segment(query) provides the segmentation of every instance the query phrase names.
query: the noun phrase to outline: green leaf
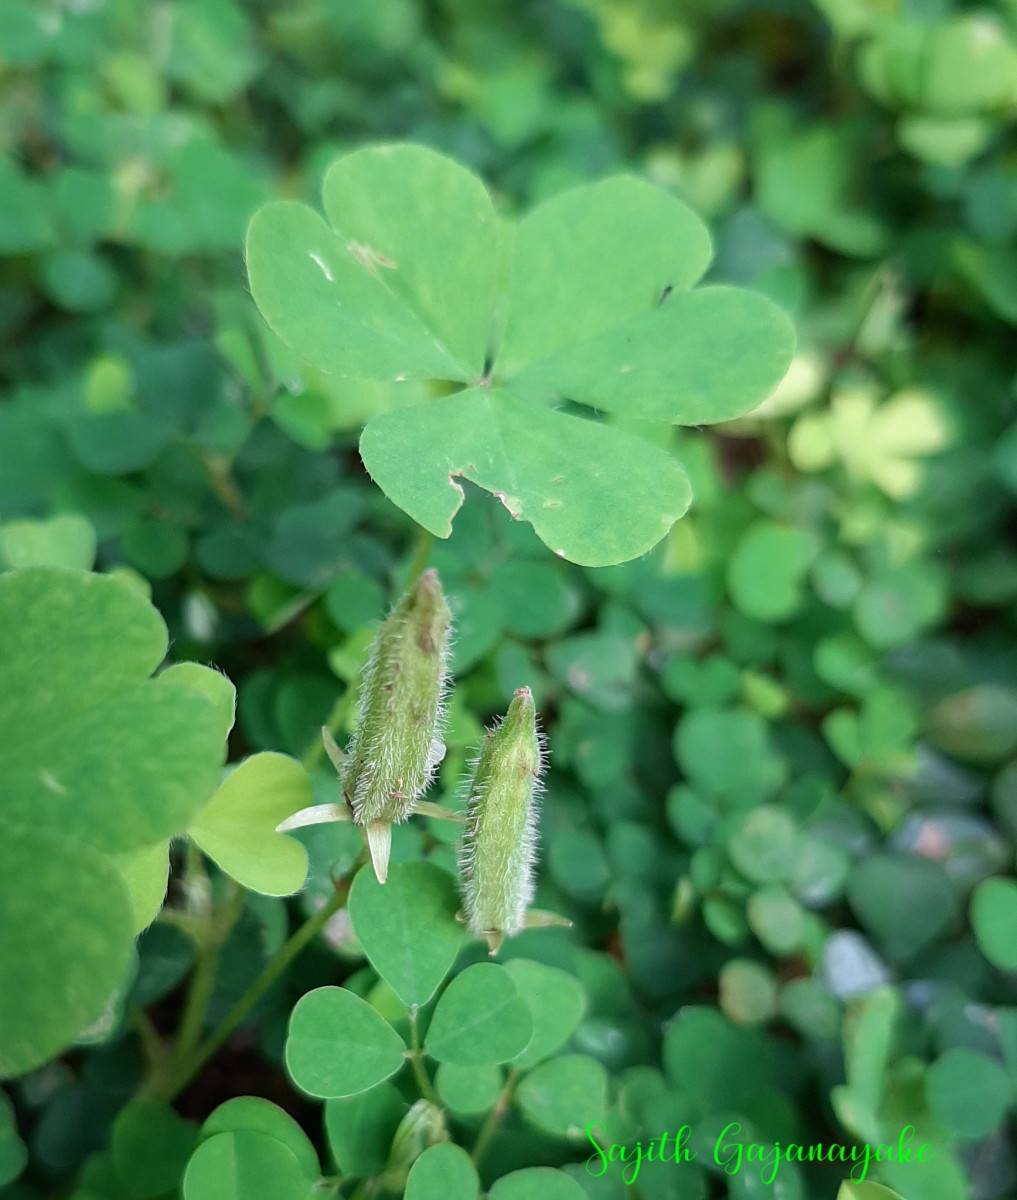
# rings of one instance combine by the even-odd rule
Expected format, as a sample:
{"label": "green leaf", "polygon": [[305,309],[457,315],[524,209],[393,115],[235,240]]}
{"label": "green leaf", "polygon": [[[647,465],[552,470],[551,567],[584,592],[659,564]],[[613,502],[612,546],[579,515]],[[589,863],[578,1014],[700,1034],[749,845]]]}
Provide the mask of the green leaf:
{"label": "green leaf", "polygon": [[1013,1090],[1004,1068],[985,1055],[969,1049],[956,1048],[946,1051],[927,1071],[926,1088],[930,1109],[937,1119],[959,1138],[972,1140],[984,1138],[999,1125],[1013,1101]]}
{"label": "green leaf", "polygon": [[857,629],[872,646],[882,649],[903,644],[940,619],[947,605],[947,581],[934,563],[918,561],[880,570],[865,582],[855,601],[853,613]]}
{"label": "green leaf", "polygon": [[968,1173],[955,1158],[939,1146],[929,1161],[887,1162],[883,1168],[885,1176],[905,1200],[968,1200],[970,1193],[970,1179]]}
{"label": "green leaf", "polygon": [[482,374],[499,252],[499,225],[489,196],[478,178],[446,157],[417,146],[370,147],[336,161],[325,177],[324,202],[332,227],[303,205],[279,201],[257,212],[247,235],[247,262],[255,301],[276,333],[299,354],[327,372],[368,379],[405,377],[467,380]]}
{"label": "green leaf", "polygon": [[863,1140],[878,1143],[882,1126],[878,1116],[886,1088],[887,1070],[901,1007],[900,994],[890,987],[880,987],[849,1006],[843,1028],[844,1051],[847,1085],[833,1089],[832,1098],[835,1111],[844,1126]]}
{"label": "green leaf", "polygon": [[869,1181],[861,1182],[846,1182],[841,1185],[837,1195],[837,1200],[904,1200],[901,1196],[896,1192],[879,1184]]}
{"label": "green leaf", "polygon": [[26,829],[0,822],[0,878],[5,882],[0,890],[0,979],[0,1078],[21,1074],[49,1060],[99,1017],[111,995],[121,984],[128,964],[133,930],[133,910],[124,884],[112,861],[87,846],[49,831]]}
{"label": "green leaf", "polygon": [[728,843],[728,852],[734,865],[746,878],[758,883],[771,883],[789,879],[799,862],[800,850],[800,835],[792,816],[782,809],[772,805],[762,805],[749,812],[735,829]]}
{"label": "green leaf", "polygon": [[300,889],[306,879],[308,863],[306,848],[292,836],[275,832],[277,826],[290,815],[314,803],[310,778],[301,764],[283,754],[262,751],[241,763],[219,788],[188,830],[190,836],[223,870],[249,889],[268,895],[288,895]]}
{"label": "green leaf", "polygon": [[[801,947],[806,931],[806,916],[801,906],[787,890],[779,885],[768,885],[755,891],[749,899],[746,910],[750,927],[770,953],[783,958]],[[796,864],[796,881],[803,871],[814,866],[806,856],[806,848],[811,845],[804,839],[799,845],[799,860]],[[827,885],[830,881],[828,870],[821,870],[817,886]],[[819,865],[824,869],[828,864],[820,858]]]}
{"label": "green leaf", "polygon": [[667,287],[680,294],[700,280],[711,258],[710,235],[701,220],[683,202],[633,177],[619,177],[564,192],[540,204],[520,221],[515,234],[506,331],[496,362],[501,376],[508,376],[572,344],[583,343],[656,306]]}
{"label": "green leaf", "polygon": [[516,1092],[517,1101],[523,1114],[540,1128],[571,1140],[583,1140],[587,1123],[603,1121],[607,1104],[607,1074],[600,1062],[584,1055],[561,1055],[535,1068],[521,1082]]}
{"label": "green leaf", "polygon": [[955,757],[974,762],[997,763],[1012,755],[1017,748],[1017,689],[997,684],[981,684],[953,694],[940,701],[926,713],[926,724],[930,737],[936,745]]}
{"label": "green leaf", "polygon": [[785,765],[773,749],[766,723],[756,714],[739,710],[703,707],[686,713],[682,718],[675,735],[674,746],[677,759],[694,787],[729,798],[744,808],[767,798],[784,782]]}
{"label": "green leaf", "polygon": [[112,1127],[110,1142],[112,1157],[124,1196],[131,1200],[149,1200],[175,1190],[183,1175],[190,1156],[198,1141],[198,1130],[194,1124],[181,1118],[163,1101],[133,1101],[120,1111]]}
{"label": "green leaf", "polygon": [[429,1001],[452,967],[463,939],[463,929],[454,919],[459,903],[454,881],[445,871],[429,863],[413,862],[393,866],[383,887],[369,867],[362,868],[355,879],[349,896],[348,909],[353,928],[370,962],[406,1005],[424,1005]]}
{"label": "green leaf", "polygon": [[28,1151],[18,1133],[13,1106],[5,1093],[0,1092],[0,1190],[18,1178],[28,1162]]}
{"label": "green leaf", "polygon": [[766,298],[725,286],[689,292],[710,261],[709,237],[703,224],[682,202],[648,183],[624,176],[577,188],[540,205],[513,227],[499,220],[482,181],[449,159],[417,145],[363,148],[336,161],[325,176],[324,203],[331,226],[304,205],[285,202],[265,206],[251,222],[246,250],[252,291],[266,320],[287,345],[325,372],[376,380],[454,380],[468,385],[463,392],[375,415],[366,427],[360,450],[368,470],[390,498],[430,531],[446,538],[463,498],[455,477],[462,476],[497,495],[514,516],[530,521],[544,543],[565,557],[593,566],[624,561],[650,548],[689,506],[688,484],[678,466],[664,453],[617,429],[591,422],[586,427],[547,406],[566,399],[636,418],[693,423],[725,420],[754,408],[776,385],[790,362],[795,337],[788,318]]}
{"label": "green leaf", "polygon": [[[447,538],[465,495],[456,478],[462,478],[494,494],[515,519],[527,520],[544,543],[565,559],[593,567],[626,561],[649,550],[687,510],[692,496],[684,471],[669,455],[633,434],[519,399],[508,390],[471,389],[421,405],[382,414],[370,420],[361,438],[360,451],[367,470],[391,500],[432,533]],[[416,463],[417,470],[406,471],[407,460]]]}
{"label": "green leaf", "polygon": [[171,423],[161,415],[137,411],[115,411],[99,413],[83,412],[73,414],[67,422],[67,431],[75,457],[86,467],[100,475],[124,475],[149,467],[172,440],[174,433]]}
{"label": "green leaf", "polygon": [[895,960],[907,960],[920,953],[946,931],[957,917],[957,896],[942,865],[922,857],[878,854],[857,863],[848,879],[848,897],[861,922],[887,956]]}
{"label": "green leaf", "polygon": [[[457,163],[421,146],[367,147],[336,161],[326,174],[323,186],[324,209],[355,265],[413,315],[414,322],[460,371],[446,377],[467,380],[481,375],[491,336],[490,319],[499,264],[501,228],[488,192],[479,179]],[[408,373],[398,368],[392,374]]]}
{"label": "green leaf", "polygon": [[535,1167],[515,1171],[498,1179],[489,1190],[490,1200],[585,1200],[585,1194],[581,1186],[569,1176],[551,1168]]}
{"label": "green leaf", "polygon": [[[712,287],[670,296],[659,307],[615,326],[600,337],[563,348],[505,383],[518,394],[538,398],[553,394],[627,417],[670,424],[703,424],[731,420],[762,402],[782,380],[795,346],[794,329],[785,314],[772,302],[754,293],[730,287]],[[533,311],[544,318],[542,306]]]}
{"label": "green leaf", "polygon": [[435,1084],[439,1095],[446,1106],[455,1113],[465,1115],[474,1115],[486,1112],[495,1104],[503,1082],[503,1070],[496,1064],[488,1064],[476,1067],[460,1066],[448,1062],[439,1065],[435,1078]]}
{"label": "green leaf", "polygon": [[101,849],[116,852],[142,848],[180,832],[216,787],[225,748],[208,699],[176,678],[145,679],[166,652],[166,630],[156,610],[122,580],[41,566],[0,576],[0,670],[6,685],[0,700],[0,769],[5,781],[4,818],[33,825],[46,824]]}
{"label": "green leaf", "polygon": [[843,121],[837,124],[815,123],[802,132],[780,129],[764,147],[757,171],[756,186],[760,206],[764,212],[793,233],[813,238],[845,254],[866,257],[879,253],[886,241],[886,230],[873,214],[860,208],[854,198],[862,192],[859,177],[859,151],[869,132],[865,125]]}
{"label": "green leaf", "polygon": [[572,623],[577,616],[580,604],[577,593],[567,585],[560,570],[552,563],[510,559],[495,568],[488,580],[489,589],[497,594],[505,615],[505,624],[508,631],[518,637],[528,639],[547,639]]}
{"label": "green leaf", "polygon": [[407,1104],[394,1084],[384,1082],[358,1095],[347,1098],[328,1100],[325,1106],[325,1130],[330,1150],[341,1172],[354,1176],[366,1176],[379,1173],[387,1163],[394,1136],[407,1110]]}
{"label": "green leaf", "polygon": [[320,1175],[320,1166],[316,1151],[301,1127],[285,1110],[267,1100],[252,1096],[239,1096],[219,1105],[205,1120],[200,1131],[202,1141],[221,1133],[248,1130],[267,1135],[283,1143],[293,1153],[307,1179],[315,1183]]}
{"label": "green leaf", "polygon": [[503,967],[490,963],[480,963],[468,968],[454,978],[438,1000],[426,1038],[425,1048],[439,1062],[470,1066],[507,1062],[525,1049],[533,1035],[533,1020],[512,976]]}
{"label": "green leaf", "polygon": [[814,536],[806,530],[790,528],[768,521],[758,521],[749,527],[741,538],[728,565],[728,581],[733,601],[740,610],[755,619],[767,622],[783,621],[795,615],[803,603],[802,584],[811,562],[819,547]]}
{"label": "green leaf", "polygon": [[118,855],[114,860],[130,895],[134,914],[134,933],[139,933],[151,924],[160,911],[166,894],[169,874],[169,841],[161,841],[150,846]]}
{"label": "green leaf", "polygon": [[322,987],[307,993],[297,1002],[291,1014],[285,1052],[286,1065],[295,1083],[307,1093],[323,1098],[340,1098],[366,1091],[391,1076],[402,1066],[406,1049],[402,1039],[368,1003],[346,988]]}
{"label": "green leaf", "polygon": [[295,1155],[284,1143],[269,1135],[251,1130],[240,1130],[217,1134],[201,1143],[188,1164],[182,1187],[184,1200],[266,1200],[307,1200],[308,1182]]}
{"label": "green leaf", "polygon": [[0,155],[0,254],[11,255],[32,252],[47,244],[52,234],[44,190],[39,183],[24,176],[13,162]]}
{"label": "green leaf", "polygon": [[664,1029],[663,1059],[666,1072],[673,1084],[693,1097],[702,1115],[730,1108],[736,1109],[767,1087],[771,1070],[769,1049],[754,1031],[735,1027],[713,1008],[687,1006]]}
{"label": "green leaf", "polygon": [[96,531],[87,519],[77,514],[67,514],[43,521],[29,520],[10,521],[0,526],[0,566],[19,568],[34,566],[54,566],[85,570],[91,570],[95,558],[96,544]]}
{"label": "green leaf", "polygon": [[772,972],[763,964],[747,959],[736,958],[728,961],[721,970],[719,980],[721,1008],[734,1023],[741,1025],[752,1025],[763,1024],[775,1015],[777,1007],[777,984]]}
{"label": "green leaf", "polygon": [[533,1021],[533,1034],[524,1051],[512,1060],[511,1065],[518,1070],[527,1070],[555,1053],[565,1045],[580,1023],[586,1011],[586,993],[576,978],[561,969],[524,959],[511,959],[505,965],[505,969],[514,979],[520,994],[528,1004]]}
{"label": "green leaf", "polygon": [[236,689],[230,680],[221,672],[194,662],[174,663],[160,673],[160,678],[169,678],[183,683],[207,697],[215,707],[215,722],[224,744],[234,724],[236,707]]}
{"label": "green leaf", "polygon": [[611,711],[621,710],[631,705],[640,659],[638,640],[633,636],[597,631],[582,633],[556,641],[547,647],[546,655],[548,667],[553,676],[595,707]]}
{"label": "green leaf", "polygon": [[971,909],[971,921],[979,946],[989,961],[1002,970],[1017,971],[1017,882],[1007,878],[995,878],[986,880],[980,884],[973,895]]}
{"label": "green leaf", "polygon": [[409,1173],[404,1194],[405,1200],[477,1200],[480,1184],[476,1170],[468,1154],[459,1146],[449,1143],[444,1143],[427,1148],[414,1163]]}

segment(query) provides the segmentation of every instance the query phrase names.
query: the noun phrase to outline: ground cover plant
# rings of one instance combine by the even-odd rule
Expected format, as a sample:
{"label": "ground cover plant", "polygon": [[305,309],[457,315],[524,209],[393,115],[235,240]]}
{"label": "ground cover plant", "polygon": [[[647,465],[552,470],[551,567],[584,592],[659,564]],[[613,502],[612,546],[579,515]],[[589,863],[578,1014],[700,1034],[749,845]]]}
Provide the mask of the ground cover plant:
{"label": "ground cover plant", "polygon": [[597,1200],[1003,1200],[1017,1187],[1012,1131],[1017,1069],[1017,547],[1017,419],[1012,348],[1017,317],[1017,13],[1013,6],[825,0],[492,0],[44,3],[4,0],[0,17],[0,1188],[2,1200],[290,1200],[313,1196]]}

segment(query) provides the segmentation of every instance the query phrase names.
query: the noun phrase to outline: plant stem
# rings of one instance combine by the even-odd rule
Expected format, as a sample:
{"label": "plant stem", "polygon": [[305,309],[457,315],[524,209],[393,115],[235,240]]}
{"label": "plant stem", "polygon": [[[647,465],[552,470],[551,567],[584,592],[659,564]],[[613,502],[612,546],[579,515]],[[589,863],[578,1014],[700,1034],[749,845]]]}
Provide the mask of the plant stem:
{"label": "plant stem", "polygon": [[418,1015],[419,1009],[417,1005],[411,1005],[408,1011],[411,1040],[411,1045],[408,1055],[413,1073],[423,1098],[440,1108],[440,1103],[425,1069],[423,1061],[423,1053],[420,1045],[418,1029]]}
{"label": "plant stem", "polygon": [[512,1069],[508,1074],[494,1106],[480,1130],[471,1152],[471,1158],[475,1167],[479,1166],[499,1125],[510,1107],[513,1094],[520,1075],[518,1070]]}
{"label": "plant stem", "polygon": [[242,494],[233,477],[230,461],[223,456],[204,451],[201,457],[209,483],[214,493],[226,509],[237,519],[245,520],[247,516],[247,507]]}
{"label": "plant stem", "polygon": [[207,1007],[213,993],[221,945],[210,940],[199,949],[195,967],[190,980],[183,1012],[174,1048],[174,1059],[177,1063],[185,1061],[194,1052],[202,1035]]}
{"label": "plant stem", "polygon": [[171,1100],[184,1089],[246,1018],[256,1005],[304,948],[324,929],[330,918],[344,905],[349,889],[349,883],[338,884],[331,898],[299,927],[276,953],[245,993],[233,1006],[213,1033],[184,1060],[178,1063],[169,1082],[164,1098]]}
{"label": "plant stem", "polygon": [[235,881],[229,880],[225,897],[218,903],[214,900],[211,884],[201,852],[193,842],[188,839],[183,882],[186,908],[181,916],[198,948],[197,960],[190,977],[185,1003],[172,1054],[172,1063],[185,1059],[200,1041],[206,1012],[214,987],[219,956],[222,946],[239,917],[243,907],[243,893]]}
{"label": "plant stem", "polygon": [[434,540],[434,535],[422,527],[418,531],[417,541],[405,585],[405,590],[412,588],[426,568]]}

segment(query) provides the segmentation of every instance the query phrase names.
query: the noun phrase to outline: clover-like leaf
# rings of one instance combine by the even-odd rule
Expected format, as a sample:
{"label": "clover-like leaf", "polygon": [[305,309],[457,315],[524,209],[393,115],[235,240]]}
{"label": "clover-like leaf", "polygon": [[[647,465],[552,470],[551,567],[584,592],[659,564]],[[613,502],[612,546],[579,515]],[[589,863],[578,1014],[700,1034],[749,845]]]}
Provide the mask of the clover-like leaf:
{"label": "clover-like leaf", "polygon": [[525,1050],[512,1061],[513,1068],[526,1070],[554,1054],[566,1043],[579,1024],[586,1010],[586,995],[578,979],[559,968],[524,959],[513,959],[505,963],[504,968],[512,977],[530,1009],[534,1027],[533,1034]]}
{"label": "clover-like leaf", "polygon": [[574,189],[544,202],[514,225],[500,217],[480,179],[450,160],[421,146],[393,145],[361,149],[334,162],[323,184],[327,222],[303,204],[273,203],[256,213],[248,233],[247,254],[252,293],[270,326],[299,355],[326,372],[362,379],[451,381],[465,386],[459,393],[378,414],[367,425],[360,449],[369,471],[388,496],[428,530],[446,538],[464,496],[455,478],[465,477],[497,496],[561,556],[589,565],[619,563],[652,547],[689,505],[689,485],[681,469],[664,451],[610,426],[569,418],[554,407],[567,400],[626,417],[671,423],[711,423],[747,413],[769,394],[790,363],[794,338],[789,319],[766,298],[733,287],[691,290],[710,262],[710,240],[704,224],[679,200],[641,180],[623,176]]}
{"label": "clover-like leaf", "polygon": [[306,849],[300,842],[284,833],[277,833],[276,828],[284,819],[313,803],[313,789],[307,771],[295,760],[276,752],[263,752],[255,755],[240,764],[222,784],[188,830],[192,839],[230,875],[249,889],[268,895],[288,895],[298,890],[306,879],[308,861]]}
{"label": "clover-like leaf", "polygon": [[259,1200],[269,1196],[276,1200],[305,1200],[308,1193],[308,1182],[296,1157],[286,1144],[270,1135],[252,1130],[244,1129],[219,1133],[201,1143],[191,1158],[183,1179],[182,1192],[184,1200]]}
{"label": "clover-like leaf", "polygon": [[1017,971],[1017,883],[1010,879],[1002,878],[991,878],[980,883],[973,896],[971,907],[971,921],[979,946],[991,963],[1005,971]]}
{"label": "clover-like leaf", "polygon": [[552,1168],[534,1167],[515,1171],[498,1179],[490,1189],[490,1200],[584,1200],[586,1194],[580,1184],[563,1172]]}
{"label": "clover-like leaf", "polygon": [[532,1038],[533,1022],[528,1006],[520,995],[513,977],[501,966],[489,963],[480,963],[469,967],[453,980],[438,1001],[426,1039],[426,1049],[438,1062],[469,1066],[506,1062],[522,1052]]}
{"label": "clover-like leaf", "polygon": [[849,1181],[842,1184],[837,1196],[837,1200],[903,1200],[897,1192],[871,1181],[863,1181],[859,1182]]}
{"label": "clover-like leaf", "polygon": [[[650,549],[688,509],[692,491],[683,469],[668,454],[631,433],[525,401],[506,391],[469,389],[433,402],[383,414],[370,421],[361,438],[361,454],[367,470],[391,500],[432,533],[447,538],[465,496],[458,477],[478,485],[494,494],[515,518],[528,520],[540,538],[561,557],[589,566],[609,565],[635,557]],[[407,462],[416,462],[417,470],[407,471]]]}
{"label": "clover-like leaf", "polygon": [[475,1200],[479,1192],[479,1179],[475,1168],[467,1152],[460,1147],[449,1142],[428,1147],[415,1161],[408,1175],[404,1200]]}
{"label": "clover-like leaf", "polygon": [[138,934],[154,920],[163,904],[167,889],[169,873],[169,841],[167,840],[117,856],[115,861],[131,898],[134,915],[134,932]]}
{"label": "clover-like leaf", "polygon": [[975,1140],[984,1138],[997,1127],[1013,1101],[1013,1088],[1003,1067],[984,1053],[955,1046],[942,1055],[927,1071],[926,1090],[929,1106],[934,1116],[958,1138]]}
{"label": "clover-like leaf", "polygon": [[572,1139],[581,1138],[588,1122],[603,1120],[607,1102],[607,1073],[600,1062],[586,1055],[575,1054],[558,1056],[539,1066],[527,1075],[517,1090],[517,1102],[524,1115],[538,1127],[554,1134]]}
{"label": "clover-like leaf", "polygon": [[198,1141],[198,1130],[192,1123],[179,1117],[168,1104],[159,1100],[132,1101],[120,1111],[111,1129],[110,1145],[113,1162],[124,1196],[132,1200],[147,1200],[175,1191]]}
{"label": "clover-like leaf", "polygon": [[320,1175],[320,1165],[316,1152],[307,1135],[292,1116],[269,1100],[253,1096],[237,1096],[221,1104],[210,1114],[201,1127],[201,1139],[205,1140],[220,1133],[246,1130],[265,1134],[283,1143],[296,1157],[306,1178],[315,1183]]}
{"label": "clover-like leaf", "polygon": [[179,832],[215,790],[225,749],[221,728],[213,714],[213,702],[181,677],[146,678],[166,653],[167,637],[164,623],[146,599],[120,579],[53,567],[34,567],[0,576],[0,672],[5,684],[0,700],[0,771],[5,783],[4,818],[16,823],[49,826],[105,851],[122,852],[147,846]]}
{"label": "clover-like leaf", "polygon": [[365,1001],[351,991],[336,987],[322,987],[305,994],[294,1008],[291,1016],[285,1054],[287,1066],[296,1084],[309,1094],[323,1098],[341,1098],[367,1091],[396,1072],[404,1061],[405,1045],[389,1024]]}
{"label": "clover-like leaf", "polygon": [[394,1136],[409,1107],[394,1084],[383,1082],[354,1096],[328,1100],[325,1106],[325,1135],[333,1158],[343,1174],[363,1176],[380,1173],[387,1163]]}
{"label": "clover-like leaf", "polygon": [[48,520],[16,520],[7,522],[0,526],[0,565],[15,568],[40,565],[62,566],[87,570],[93,566],[96,547],[96,535],[94,527],[84,516],[72,513],[54,517]]}
{"label": "clover-like leaf", "polygon": [[4,1188],[21,1174],[28,1161],[28,1151],[18,1132],[13,1106],[6,1095],[0,1090],[0,1189]]}
{"label": "clover-like leaf", "polygon": [[101,1014],[108,999],[122,981],[129,959],[134,920],[130,897],[113,861],[95,850],[51,831],[24,828],[0,822],[0,927],[0,980],[0,1078],[23,1073],[45,1062],[73,1040]]}
{"label": "clover-like leaf", "polygon": [[454,920],[459,901],[454,882],[446,872],[431,863],[412,862],[397,865],[391,869],[384,887],[378,880],[368,866],[359,871],[351,889],[348,906],[354,930],[371,964],[405,1004],[426,1005],[451,969],[463,938],[463,928]]}

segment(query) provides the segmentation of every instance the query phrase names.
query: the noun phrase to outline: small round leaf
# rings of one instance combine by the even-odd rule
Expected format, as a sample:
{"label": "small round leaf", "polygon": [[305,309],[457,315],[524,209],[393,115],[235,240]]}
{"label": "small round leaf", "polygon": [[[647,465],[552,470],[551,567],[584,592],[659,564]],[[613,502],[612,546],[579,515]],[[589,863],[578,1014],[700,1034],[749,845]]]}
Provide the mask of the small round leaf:
{"label": "small round leaf", "polygon": [[474,1166],[465,1150],[451,1143],[442,1143],[426,1149],[415,1162],[409,1173],[405,1193],[405,1200],[476,1200],[479,1190],[479,1178]]}
{"label": "small round leaf", "polygon": [[586,1200],[586,1194],[578,1183],[568,1175],[554,1169],[539,1167],[515,1171],[497,1180],[489,1191],[490,1200]]}
{"label": "small round leaf", "polygon": [[511,1062],[514,1068],[526,1070],[558,1051],[568,1040],[579,1024],[586,1010],[586,996],[581,984],[571,975],[561,969],[524,959],[512,959],[505,964],[505,968],[516,982],[518,989],[530,1008],[534,1026],[533,1036],[524,1051]]}
{"label": "small round leaf", "polygon": [[452,967],[463,938],[462,928],[454,918],[459,905],[454,883],[446,871],[430,863],[417,861],[392,866],[385,886],[379,884],[372,869],[366,867],[359,872],[351,889],[348,908],[354,930],[371,964],[406,1005],[423,1005],[429,1001]]}
{"label": "small round leaf", "polygon": [[959,1138],[978,1139],[986,1136],[998,1126],[1013,1100],[1013,1091],[1003,1067],[985,1055],[971,1050],[956,1048],[948,1051],[929,1068],[927,1076],[927,1092],[929,1105],[934,1115]]}
{"label": "small round leaf", "polygon": [[453,980],[438,1001],[426,1039],[426,1049],[436,1060],[464,1066],[477,1066],[508,1061],[523,1051],[532,1037],[533,1021],[526,1003],[520,996],[515,982],[505,968],[492,963],[481,963],[469,967]]}
{"label": "small round leaf", "polygon": [[976,890],[972,902],[971,918],[978,944],[989,961],[1002,970],[1017,971],[1017,883],[1010,879],[997,878],[985,880]]}
{"label": "small round leaf", "polygon": [[539,1066],[523,1079],[517,1091],[517,1098],[520,1109],[529,1120],[545,1131],[575,1140],[581,1140],[588,1122],[602,1120],[607,1106],[607,1074],[600,1062],[585,1055],[565,1055],[553,1059]]}
{"label": "small round leaf", "polygon": [[400,1037],[369,1004],[346,988],[322,987],[307,993],[298,1001],[291,1015],[285,1053],[286,1064],[295,1083],[309,1094],[323,1098],[347,1097],[366,1091],[391,1076],[402,1066],[406,1048]]}
{"label": "small round leaf", "polygon": [[201,1143],[189,1162],[183,1181],[183,1200],[283,1200],[307,1200],[308,1181],[292,1151],[281,1141],[266,1134],[247,1130],[220,1133]]}
{"label": "small round leaf", "polygon": [[200,1132],[203,1140],[224,1132],[253,1131],[273,1137],[287,1146],[297,1159],[306,1177],[316,1182],[320,1175],[320,1166],[316,1151],[301,1127],[288,1113],[277,1105],[260,1097],[240,1096],[227,1101],[217,1107],[204,1122]]}

